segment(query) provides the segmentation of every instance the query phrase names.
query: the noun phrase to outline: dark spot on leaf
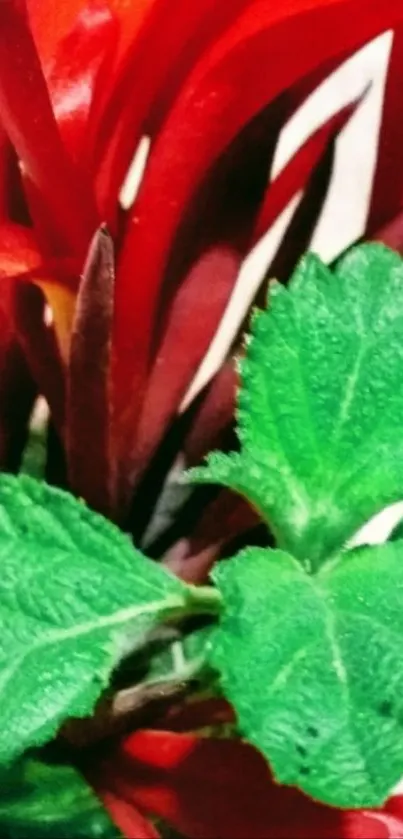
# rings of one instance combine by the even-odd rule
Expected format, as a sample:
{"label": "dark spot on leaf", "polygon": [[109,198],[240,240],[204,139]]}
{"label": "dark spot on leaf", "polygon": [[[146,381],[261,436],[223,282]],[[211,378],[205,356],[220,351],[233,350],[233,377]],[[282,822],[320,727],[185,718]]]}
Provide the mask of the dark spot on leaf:
{"label": "dark spot on leaf", "polygon": [[297,743],[296,746],[296,751],[303,757],[305,757],[307,755],[307,751],[305,747],[301,744]]}
{"label": "dark spot on leaf", "polygon": [[393,713],[393,709],[391,701],[385,700],[379,706],[378,710],[381,716],[387,717],[391,717]]}
{"label": "dark spot on leaf", "polygon": [[314,726],[308,726],[306,730],[307,735],[312,738],[316,738],[319,737],[319,730]]}
{"label": "dark spot on leaf", "polygon": [[300,774],[306,776],[310,774],[310,769],[309,767],[305,765],[301,765],[299,769]]}

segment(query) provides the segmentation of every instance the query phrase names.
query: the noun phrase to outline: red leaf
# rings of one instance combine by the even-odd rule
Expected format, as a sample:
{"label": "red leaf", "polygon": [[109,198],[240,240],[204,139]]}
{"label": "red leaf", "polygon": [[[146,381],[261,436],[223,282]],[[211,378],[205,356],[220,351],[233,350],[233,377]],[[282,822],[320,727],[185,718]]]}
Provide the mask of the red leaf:
{"label": "red leaf", "polygon": [[[99,155],[105,150],[105,142],[111,135],[112,129],[116,134],[110,152],[102,162],[98,157],[100,174],[97,192],[104,216],[110,218],[110,201],[115,201],[126,171],[142,134],[146,128],[146,121],[152,109],[157,110],[160,119],[174,97],[183,77],[202,50],[238,12],[249,0],[233,0],[227,4],[217,4],[216,0],[196,0],[190,3],[185,0],[178,0],[173,4],[172,0],[154,0],[149,5],[141,26],[121,67],[120,74],[114,85],[99,134]],[[131,96],[133,82],[137,78],[136,97]],[[164,98],[164,106],[155,98],[159,95]]]}
{"label": "red leaf", "polygon": [[164,559],[164,564],[175,574],[190,583],[199,584],[205,582],[213,565],[219,556],[225,544],[257,526],[260,521],[257,513],[242,498],[235,496],[227,490],[222,490],[214,501],[210,503],[203,512],[189,539],[184,539],[172,547]]}
{"label": "red leaf", "polygon": [[85,498],[88,504],[104,514],[111,513],[113,506],[114,480],[111,445],[111,418],[109,390],[111,328],[113,312],[114,274],[114,257],[112,240],[106,230],[101,228],[94,238],[88,257],[77,299],[67,379],[66,424],[66,445],[69,477],[72,489],[79,495]]}
{"label": "red leaf", "polygon": [[[296,0],[292,5],[254,0],[226,33],[200,61],[182,89],[155,143],[124,245],[117,278],[115,342],[116,350],[116,401],[118,414],[131,423],[134,413],[129,406],[134,394],[138,401],[149,361],[154,316],[166,265],[175,232],[208,169],[248,121],[263,107],[282,91],[326,60],[358,45],[384,28],[393,25],[403,14],[401,0],[394,0],[382,6],[375,0],[338,0],[313,4],[311,0]],[[134,263],[136,267],[136,283],[132,282]],[[321,36],[318,42],[316,34],[320,28]]]}
{"label": "red leaf", "polygon": [[84,183],[77,176],[64,150],[53,114],[39,60],[25,16],[20,10],[17,0],[9,0],[0,3],[0,118],[22,163],[26,177],[31,181],[46,205],[54,246],[63,254],[84,253],[90,236],[96,224],[95,210],[91,202],[90,192]]}
{"label": "red leaf", "polygon": [[304,189],[315,168],[321,160],[328,146],[344,128],[364,98],[365,94],[351,102],[334,115],[313,134],[309,138],[299,149],[291,160],[274,180],[269,184],[264,202],[261,208],[254,232],[254,239],[255,243],[264,235],[297,192]]}
{"label": "red leaf", "polygon": [[159,839],[160,835],[149,820],[144,817],[131,803],[128,803],[110,791],[98,790],[98,793],[110,815],[113,821],[124,835],[130,839]]}
{"label": "red leaf", "polygon": [[117,45],[119,28],[117,20],[113,17],[110,9],[104,0],[90,0],[78,15],[70,32],[57,44],[53,60],[45,70],[49,90],[55,115],[64,144],[70,155],[81,169],[91,169],[92,165],[89,121],[93,114],[94,106],[102,94],[103,84],[108,77],[106,63],[110,64],[114,49]]}
{"label": "red leaf", "polygon": [[8,218],[8,198],[7,194],[8,188],[9,149],[9,141],[0,124],[0,221]]}
{"label": "red leaf", "polygon": [[203,739],[190,735],[151,731],[140,731],[126,739],[120,752],[102,768],[102,778],[112,789],[115,795],[149,813],[162,818],[190,839],[270,839],[374,839],[403,837],[403,799],[392,800],[383,811],[338,811],[313,802],[294,789],[279,786],[273,782],[267,765],[261,755],[250,746],[234,740]]}
{"label": "red leaf", "polygon": [[19,225],[6,222],[0,225],[0,276],[9,278],[12,277],[24,277],[29,276],[43,265],[43,260],[37,248],[34,235],[31,230]]}

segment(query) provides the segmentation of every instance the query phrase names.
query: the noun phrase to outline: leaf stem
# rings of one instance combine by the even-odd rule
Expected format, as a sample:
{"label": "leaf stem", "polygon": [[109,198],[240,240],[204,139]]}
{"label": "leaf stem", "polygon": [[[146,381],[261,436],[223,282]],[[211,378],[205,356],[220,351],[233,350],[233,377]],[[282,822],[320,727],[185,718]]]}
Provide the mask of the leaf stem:
{"label": "leaf stem", "polygon": [[221,593],[215,588],[211,586],[190,586],[188,604],[191,608],[192,614],[210,614],[215,616],[219,615],[222,609],[223,601]]}

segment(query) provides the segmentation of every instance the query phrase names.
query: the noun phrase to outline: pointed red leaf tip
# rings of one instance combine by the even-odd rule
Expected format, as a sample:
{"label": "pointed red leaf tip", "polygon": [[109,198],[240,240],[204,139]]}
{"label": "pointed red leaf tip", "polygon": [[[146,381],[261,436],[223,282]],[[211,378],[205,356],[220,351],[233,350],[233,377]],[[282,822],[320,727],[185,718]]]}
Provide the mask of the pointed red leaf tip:
{"label": "pointed red leaf tip", "polygon": [[196,736],[159,731],[139,731],[126,739],[118,755],[103,767],[103,779],[121,801],[161,818],[189,839],[290,839],[403,839],[403,797],[391,799],[383,810],[339,811],[315,803],[294,789],[279,786],[273,782],[264,759],[250,746],[234,740],[203,739]]}
{"label": "pointed red leaf tip", "polygon": [[[117,410],[123,424],[132,422],[134,412],[133,403],[141,394],[149,361],[155,312],[169,254],[178,225],[186,213],[191,200],[210,167],[246,123],[273,98],[330,58],[358,46],[387,27],[394,26],[403,16],[403,4],[398,0],[382,4],[375,0],[329,0],[314,3],[310,0],[296,0],[292,3],[274,3],[270,0],[251,0],[244,11],[198,62],[184,83],[155,142],[124,244],[117,275],[115,334],[116,356],[115,382]],[[320,28],[321,38],[315,37]],[[135,264],[135,283],[132,277]]]}
{"label": "pointed red leaf tip", "polygon": [[14,147],[23,168],[24,174],[38,192],[47,208],[51,236],[57,251],[65,255],[75,253],[83,254],[96,224],[96,216],[89,192],[82,179],[78,177],[62,143],[54,117],[40,63],[22,4],[17,0],[3,0],[0,4],[0,120]]}
{"label": "pointed red leaf tip", "polygon": [[275,179],[269,184],[254,232],[254,244],[258,241],[267,231],[297,192],[305,188],[309,179],[315,168],[322,158],[327,148],[337,137],[350,120],[365,97],[367,90],[362,94],[337,112],[313,134],[309,138],[300,148],[291,160]]}
{"label": "pointed red leaf tip", "polygon": [[114,472],[111,435],[111,411],[109,391],[110,377],[110,355],[114,284],[114,253],[112,240],[105,227],[101,227],[94,237],[89,252],[77,298],[67,378],[66,423],[66,444],[69,479],[73,490],[85,499],[90,506],[105,514],[112,513],[114,495]]}

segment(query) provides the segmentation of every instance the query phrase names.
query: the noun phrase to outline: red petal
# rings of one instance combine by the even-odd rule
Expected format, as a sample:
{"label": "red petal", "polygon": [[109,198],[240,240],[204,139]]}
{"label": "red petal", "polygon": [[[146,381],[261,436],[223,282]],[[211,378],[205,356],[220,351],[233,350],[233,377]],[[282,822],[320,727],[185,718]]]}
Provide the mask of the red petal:
{"label": "red petal", "polygon": [[151,822],[147,819],[130,803],[128,803],[110,791],[106,791],[98,790],[98,793],[110,815],[113,821],[124,835],[130,839],[159,839],[160,835],[156,830]]}
{"label": "red petal", "polygon": [[[327,59],[359,44],[393,23],[403,15],[401,0],[394,0],[382,6],[375,0],[339,0],[320,4],[305,0],[286,4],[255,0],[249,3],[245,12],[200,62],[183,88],[155,144],[124,245],[117,279],[115,341],[117,362],[116,375],[116,394],[118,414],[126,413],[131,394],[139,396],[149,357],[153,319],[170,248],[177,228],[208,169],[243,126],[265,105],[282,91]],[[318,40],[315,33],[320,29],[322,37]],[[137,267],[133,283],[133,265]]]}
{"label": "red petal", "polygon": [[[99,153],[103,150],[112,130],[117,133],[111,154],[104,159],[100,171],[98,193],[105,217],[109,217],[110,198],[115,199],[138,142],[145,129],[145,122],[153,107],[157,109],[160,119],[172,100],[182,79],[204,47],[232,20],[248,0],[233,0],[228,4],[217,4],[216,0],[196,0],[190,3],[185,0],[176,0],[175,4],[170,0],[154,0],[149,6],[148,11],[121,68],[120,75],[115,84],[99,135],[100,146]],[[136,89],[136,97],[131,95],[133,79],[141,80]],[[164,106],[156,103],[157,94],[164,96]]]}
{"label": "red petal", "polygon": [[93,161],[89,153],[91,144],[89,135],[90,127],[88,123],[94,107],[94,100],[102,94],[103,85],[110,70],[106,66],[106,61],[110,64],[114,49],[117,45],[119,28],[117,20],[104,0],[91,0],[79,13],[70,32],[56,46],[55,56],[45,71],[53,107],[63,141],[71,156],[83,170],[85,165],[91,168]]}
{"label": "red petal", "polygon": [[[67,3],[56,0],[26,0],[34,36],[41,57],[45,63],[54,56],[58,43],[71,31],[77,17],[85,5],[84,0],[71,0]],[[117,15],[121,23],[120,53],[124,54],[129,44],[133,39],[141,23],[145,13],[155,0],[108,0],[108,4],[113,14]]]}
{"label": "red petal", "polygon": [[27,276],[38,269],[44,264],[36,245],[35,238],[30,230],[19,225],[10,223],[0,224],[0,276],[9,277]]}
{"label": "red petal", "polygon": [[0,117],[22,163],[26,177],[31,181],[47,207],[48,223],[52,222],[52,234],[55,246],[62,253],[84,253],[89,238],[96,224],[95,213],[88,188],[77,176],[64,150],[52,111],[45,82],[25,16],[20,12],[17,0],[8,0],[0,3]]}
{"label": "red petal", "polygon": [[124,800],[165,820],[190,839],[251,839],[327,839],[377,839],[403,836],[403,808],[392,800],[383,811],[344,812],[325,807],[310,800],[294,789],[279,786],[273,782],[264,759],[251,747],[238,741],[205,739],[187,735],[164,732],[141,731],[127,738],[119,755],[103,768],[103,780]]}

